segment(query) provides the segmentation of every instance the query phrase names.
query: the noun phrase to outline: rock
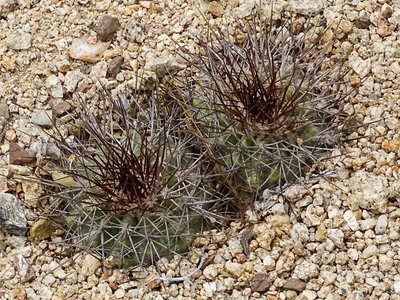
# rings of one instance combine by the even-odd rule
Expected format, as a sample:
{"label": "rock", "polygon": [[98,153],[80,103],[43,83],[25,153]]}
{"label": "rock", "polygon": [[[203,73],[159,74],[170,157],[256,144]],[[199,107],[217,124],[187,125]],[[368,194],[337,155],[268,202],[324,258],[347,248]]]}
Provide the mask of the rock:
{"label": "rock", "polygon": [[300,300],[313,300],[317,298],[317,293],[314,291],[310,290],[307,290],[303,291],[301,295],[297,298]]}
{"label": "rock", "polygon": [[56,75],[50,75],[46,80],[46,86],[49,90],[52,97],[58,98],[62,98],[64,93],[63,88],[59,79]]}
{"label": "rock", "polygon": [[0,118],[5,118],[3,119],[8,120],[9,118],[9,109],[7,104],[5,103],[0,103]]}
{"label": "rock", "polygon": [[232,14],[239,18],[244,18],[250,15],[251,15],[252,12],[255,6],[255,0],[248,0],[243,4],[236,8],[232,9]]}
{"label": "rock", "polygon": [[208,6],[208,12],[214,16],[217,17],[221,17],[224,13],[224,9],[220,3],[216,1],[211,1]]}
{"label": "rock", "polygon": [[381,14],[383,18],[387,19],[392,16],[393,10],[391,6],[386,3],[384,3],[381,8]]}
{"label": "rock", "polygon": [[347,210],[343,215],[343,218],[349,227],[352,231],[357,231],[359,229],[359,225],[352,211],[351,210]]}
{"label": "rock", "polygon": [[300,185],[291,185],[283,192],[283,196],[290,202],[296,202],[302,199],[305,194],[307,193],[307,189],[304,186]]}
{"label": "rock", "polygon": [[290,235],[293,240],[297,241],[304,242],[308,241],[309,237],[309,233],[308,229],[306,225],[302,223],[296,223],[292,228],[290,231]]}
{"label": "rock", "polygon": [[323,11],[324,9],[327,5],[326,0],[302,0],[304,1],[290,0],[290,5],[293,11],[300,14],[304,15],[309,16],[315,15]]}
{"label": "rock", "polygon": [[127,292],[123,289],[117,289],[114,293],[115,298],[120,299],[124,298],[126,293]]}
{"label": "rock", "polygon": [[384,234],[386,232],[388,225],[388,217],[386,215],[382,215],[378,217],[375,228],[375,233],[378,234]]}
{"label": "rock", "polygon": [[303,281],[298,279],[292,278],[291,278],[287,280],[286,281],[283,286],[283,289],[287,290],[291,290],[299,292],[302,292],[306,287],[306,282]]}
{"label": "rock", "polygon": [[394,292],[398,294],[400,294],[400,281],[395,281],[393,285]]}
{"label": "rock", "polygon": [[69,49],[69,56],[76,59],[91,63],[95,63],[99,61],[102,57],[104,52],[109,46],[110,42],[104,42],[90,43],[88,36],[82,36],[82,37],[74,39]]}
{"label": "rock", "polygon": [[9,164],[18,165],[26,165],[31,163],[35,161],[36,159],[35,155],[32,153],[22,148],[16,143],[10,143],[9,146]]}
{"label": "rock", "polygon": [[379,176],[375,175],[363,170],[358,170],[350,179],[350,183],[351,193],[348,199],[348,205],[352,210],[356,210],[360,207],[364,209],[369,210],[380,213],[385,213],[387,209],[387,201],[388,197],[392,194],[392,190],[389,188],[387,178],[384,176]]}
{"label": "rock", "polygon": [[357,53],[353,52],[350,56],[349,58],[349,62],[348,63],[351,68],[362,78],[363,78],[369,74],[371,70],[371,60],[369,59],[363,60],[363,59],[359,57]]}
{"label": "rock", "polygon": [[0,192],[0,229],[6,230],[9,234],[18,235],[25,235],[27,228],[27,221],[26,219],[19,201],[14,195]]}
{"label": "rock", "polygon": [[274,278],[271,276],[267,274],[262,274],[256,274],[250,284],[251,291],[253,292],[264,293],[269,290],[269,289],[272,285],[274,281]]}
{"label": "rock", "polygon": [[64,115],[72,109],[72,107],[68,102],[61,99],[52,99],[49,104],[52,109],[52,113],[57,117],[60,117]]}
{"label": "rock", "polygon": [[205,292],[209,295],[212,295],[217,289],[217,287],[216,282],[206,282],[203,284],[203,288]]}
{"label": "rock", "polygon": [[74,92],[77,86],[81,81],[84,77],[84,74],[78,69],[75,70],[67,72],[65,76],[65,80],[64,84],[67,91],[72,93],[73,92]]}
{"label": "rock", "polygon": [[40,110],[38,111],[37,111],[32,115],[31,120],[32,123],[40,126],[49,128],[50,127],[53,125],[53,117],[51,109],[46,111]]}
{"label": "rock", "polygon": [[219,272],[217,266],[213,264],[211,264],[204,268],[203,273],[203,274],[207,279],[214,280],[217,276]]}
{"label": "rock", "polygon": [[379,252],[379,250],[376,245],[370,245],[366,248],[365,248],[362,254],[362,258],[368,258],[372,256],[377,255]]}
{"label": "rock", "polygon": [[398,152],[400,149],[400,140],[387,140],[385,139],[382,143],[382,149],[386,152]]}
{"label": "rock", "polygon": [[33,281],[36,277],[35,272],[32,267],[28,262],[21,254],[17,254],[16,259],[17,257],[16,263],[16,267],[18,271],[18,275],[22,278],[22,283],[29,282]]}
{"label": "rock", "polygon": [[130,20],[127,24],[124,30],[123,35],[123,36],[127,41],[135,43],[142,43],[146,37],[146,32],[144,28],[140,23],[135,20]]}
{"label": "rock", "polygon": [[359,257],[358,252],[356,249],[352,248],[351,248],[347,250],[347,253],[348,257],[354,261],[357,261]]}
{"label": "rock", "polygon": [[241,264],[229,261],[228,260],[225,264],[225,270],[230,274],[236,278],[237,278],[241,276],[243,272],[243,265]]}
{"label": "rock", "polygon": [[98,35],[101,40],[101,41],[106,42],[111,41],[115,34],[118,30],[120,26],[120,24],[118,18],[109,15],[105,15],[101,17],[100,17],[95,28],[95,31]]}
{"label": "rock", "polygon": [[18,0],[1,0],[0,3],[0,16],[6,17],[7,15],[8,14],[13,11],[18,7]]}
{"label": "rock", "polygon": [[52,236],[57,229],[56,225],[52,221],[45,219],[39,219],[39,220],[35,222],[32,226],[29,231],[29,239],[32,241],[40,241],[48,238]]}
{"label": "rock", "polygon": [[32,38],[31,34],[24,32],[21,30],[17,30],[12,33],[4,40],[3,41],[6,46],[11,49],[16,50],[25,50],[30,48],[31,46]]}
{"label": "rock", "polygon": [[94,256],[90,254],[86,254],[83,258],[83,260],[81,268],[81,274],[85,276],[89,276],[94,274],[101,265],[101,263],[99,259]]}
{"label": "rock", "polygon": [[369,29],[369,26],[371,23],[369,14],[364,11],[361,11],[359,16],[358,18],[354,20],[354,24],[357,28],[362,29]]}
{"label": "rock", "polygon": [[174,74],[180,70],[185,68],[186,67],[180,64],[173,58],[168,58],[158,57],[160,58],[155,58],[146,62],[145,69],[152,71],[156,73],[157,77],[163,77],[167,75],[172,75]]}
{"label": "rock", "polygon": [[299,264],[294,268],[293,273],[294,277],[296,277],[301,280],[307,281],[310,279],[318,276],[320,267],[318,265],[307,260],[305,260]]}
{"label": "rock", "polygon": [[49,286],[55,282],[56,280],[56,279],[52,274],[48,274],[43,278],[42,282],[43,284]]}
{"label": "rock", "polygon": [[382,17],[379,17],[377,22],[377,26],[378,26],[377,32],[381,37],[385,37],[391,34],[392,32],[389,27],[387,20]]}
{"label": "rock", "polygon": [[320,276],[324,281],[324,285],[329,285],[334,283],[337,277],[337,274],[333,273],[335,272],[321,270],[320,272]]}
{"label": "rock", "polygon": [[24,193],[24,197],[25,203],[34,207],[37,207],[38,201],[39,203],[39,198],[43,191],[42,187],[43,186],[38,183],[31,181],[24,180],[23,182],[22,180],[22,189]]}
{"label": "rock", "polygon": [[274,229],[267,229],[259,235],[256,239],[259,244],[260,247],[264,249],[269,250],[271,249],[271,244],[275,238],[276,234]]}
{"label": "rock", "polygon": [[107,69],[107,75],[111,77],[115,77],[120,71],[122,65],[124,61],[124,60],[123,56],[116,56],[108,62]]}
{"label": "rock", "polygon": [[105,78],[107,73],[108,65],[105,61],[102,61],[93,66],[89,76],[96,78],[94,79]]}
{"label": "rock", "polygon": [[265,268],[265,270],[270,271],[274,270],[276,263],[274,259],[269,255],[266,255],[263,259],[263,264]]}
{"label": "rock", "polygon": [[327,235],[328,237],[335,245],[336,246],[340,248],[341,247],[344,245],[344,234],[342,230],[338,229],[328,229],[327,231]]}

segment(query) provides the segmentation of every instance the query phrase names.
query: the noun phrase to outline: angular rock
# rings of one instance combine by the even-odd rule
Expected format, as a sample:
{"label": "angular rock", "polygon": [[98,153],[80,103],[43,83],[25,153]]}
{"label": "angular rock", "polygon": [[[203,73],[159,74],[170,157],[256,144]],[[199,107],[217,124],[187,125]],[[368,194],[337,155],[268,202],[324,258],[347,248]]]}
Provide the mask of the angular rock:
{"label": "angular rock", "polygon": [[378,234],[384,234],[386,232],[388,225],[388,217],[385,215],[381,215],[377,220],[375,228],[375,233]]}
{"label": "angular rock", "polygon": [[327,4],[325,0],[305,0],[299,1],[295,0],[291,0],[290,2],[292,10],[297,13],[308,16],[311,16],[319,13],[324,10]]}
{"label": "angular rock", "polygon": [[110,42],[98,42],[94,44],[90,42],[87,36],[82,36],[82,37],[74,39],[69,49],[69,56],[73,58],[81,60],[86,62],[93,63],[97,62],[102,59],[103,54],[105,50],[109,47]]}
{"label": "angular rock", "polygon": [[52,108],[52,112],[56,117],[60,117],[64,115],[72,109],[72,106],[66,101],[59,99],[52,99],[50,102],[50,107]]}
{"label": "angular rock", "polygon": [[33,114],[31,118],[31,122],[34,124],[45,127],[51,127],[53,124],[53,120],[52,122],[53,117],[51,109],[46,111],[38,111]]}
{"label": "angular rock", "polygon": [[387,199],[393,192],[392,188],[389,187],[388,181],[385,176],[378,176],[360,169],[359,171],[355,172],[350,181],[351,194],[348,199],[349,207],[353,210],[357,210],[359,207],[368,210],[381,213],[381,214],[386,213],[387,207]]}
{"label": "angular rock", "polygon": [[130,20],[127,24],[124,30],[123,35],[126,40],[130,42],[142,43],[146,37],[146,34],[145,29],[140,23],[135,20]]}
{"label": "angular rock", "polygon": [[256,292],[263,293],[269,290],[269,289],[272,285],[274,281],[274,278],[271,276],[267,274],[256,274],[250,284],[250,287],[253,292]]}
{"label": "angular rock", "polygon": [[121,56],[116,56],[108,62],[107,71],[107,75],[111,77],[115,77],[120,71],[122,65],[124,61],[124,58]]}
{"label": "angular rock", "polygon": [[358,222],[357,221],[355,216],[351,210],[347,210],[343,215],[343,219],[344,219],[351,230],[356,231],[358,230],[359,226]]}
{"label": "angular rock", "polygon": [[32,38],[31,34],[24,32],[21,30],[17,30],[9,35],[4,41],[4,44],[9,48],[15,50],[25,50],[30,48],[31,46]]}
{"label": "angular rock", "polygon": [[49,90],[52,96],[53,97],[58,98],[62,98],[64,92],[61,83],[59,79],[56,75],[50,75],[46,80],[46,86]]}
{"label": "angular rock", "polygon": [[250,0],[248,1],[236,8],[232,9],[232,14],[239,18],[244,18],[250,15],[252,12],[255,6],[255,2],[254,0]]}
{"label": "angular rock", "polygon": [[52,236],[56,230],[57,229],[56,225],[52,221],[45,219],[39,219],[39,220],[35,222],[32,226],[29,231],[29,239],[33,241],[40,241],[48,238]]}
{"label": "angular rock", "polygon": [[353,52],[349,58],[349,66],[362,78],[363,78],[369,74],[371,70],[371,60],[369,59],[364,60],[357,55],[359,54],[354,53]]}
{"label": "angular rock", "polygon": [[97,258],[94,256],[90,254],[87,254],[83,259],[81,271],[81,274],[85,276],[89,276],[94,274],[101,265],[101,261]]}
{"label": "angular rock", "polygon": [[101,41],[106,42],[111,41],[115,34],[118,30],[120,26],[120,24],[118,20],[118,18],[108,15],[103,15],[105,16],[100,17],[95,28],[95,31],[98,35],[101,40]]}
{"label": "angular rock", "polygon": [[10,143],[9,154],[9,164],[16,165],[25,165],[33,162],[37,159],[36,158],[34,154],[22,148],[16,143]]}
{"label": "angular rock", "polygon": [[10,119],[9,118],[9,112],[8,105],[5,103],[0,103],[0,119],[1,117],[4,118],[6,120]]}
{"label": "angular rock", "polygon": [[214,16],[219,17],[221,17],[224,13],[224,9],[220,3],[216,1],[211,1],[208,6],[208,12]]}
{"label": "angular rock", "polygon": [[155,58],[146,62],[145,69],[147,69],[156,73],[157,77],[164,77],[165,75],[169,75],[174,74],[180,70],[184,68],[184,66],[180,64],[173,58],[169,58],[159,57],[160,58]]}
{"label": "angular rock", "polygon": [[302,292],[306,287],[306,282],[303,281],[298,279],[293,278],[289,278],[285,283],[284,282],[283,289],[287,290],[291,290],[299,292]]}
{"label": "angular rock", "polygon": [[84,77],[84,75],[79,69],[75,69],[77,70],[70,71],[66,73],[65,78],[64,86],[68,92],[74,92],[77,86],[81,81]]}
{"label": "angular rock", "polygon": [[25,235],[27,230],[27,221],[24,214],[21,206],[18,199],[14,195],[0,192],[0,228],[6,231],[10,234],[17,235]]}

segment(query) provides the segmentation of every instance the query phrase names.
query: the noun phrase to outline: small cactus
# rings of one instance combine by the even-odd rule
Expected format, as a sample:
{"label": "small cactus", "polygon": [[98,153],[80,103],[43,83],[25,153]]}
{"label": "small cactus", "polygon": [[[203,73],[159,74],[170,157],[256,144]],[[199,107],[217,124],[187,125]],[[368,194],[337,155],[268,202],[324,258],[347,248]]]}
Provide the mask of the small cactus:
{"label": "small cactus", "polygon": [[218,200],[217,195],[208,189],[207,177],[200,173],[204,155],[185,150],[192,144],[193,135],[181,133],[187,131],[175,105],[167,105],[162,109],[156,91],[143,102],[136,100],[126,104],[121,98],[115,99],[105,90],[102,95],[106,101],[107,113],[101,116],[95,116],[83,101],[79,102],[80,111],[78,115],[82,132],[85,139],[75,137],[67,139],[57,138],[54,134],[53,139],[64,155],[61,159],[63,167],[48,171],[54,179],[50,183],[53,187],[47,191],[51,213],[46,215],[59,221],[67,232],[64,241],[67,245],[78,245],[83,246],[103,258],[110,256],[120,259],[124,265],[143,265],[154,262],[163,256],[186,252],[194,237],[214,223],[223,222],[224,216],[214,209]]}
{"label": "small cactus", "polygon": [[217,166],[213,168],[222,178],[228,178],[234,190],[227,188],[240,201],[253,201],[259,197],[265,189],[280,186],[284,183],[302,177],[303,169],[315,162],[333,146],[323,141],[322,136],[335,131],[344,119],[343,107],[349,93],[340,91],[344,73],[340,63],[325,70],[327,61],[324,44],[320,43],[322,34],[312,42],[307,39],[315,33],[310,29],[298,36],[289,31],[292,27],[290,21],[282,24],[270,23],[259,29],[256,17],[248,27],[250,29],[242,45],[232,42],[232,38],[219,31],[211,31],[205,42],[200,39],[201,53],[192,57],[192,62],[200,71],[200,75],[194,79],[198,88],[195,92],[187,93],[186,104],[193,112],[193,116],[202,136],[212,148],[210,156]]}

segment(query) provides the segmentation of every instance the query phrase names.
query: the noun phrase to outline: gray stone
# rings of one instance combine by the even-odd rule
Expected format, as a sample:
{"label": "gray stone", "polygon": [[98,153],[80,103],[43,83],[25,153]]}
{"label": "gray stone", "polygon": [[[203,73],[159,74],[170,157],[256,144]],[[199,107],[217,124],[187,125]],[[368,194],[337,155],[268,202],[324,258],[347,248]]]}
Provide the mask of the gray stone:
{"label": "gray stone", "polygon": [[100,17],[97,24],[95,28],[95,30],[100,39],[104,42],[106,42],[110,41],[118,30],[120,26],[120,24],[118,20],[118,18],[108,15],[103,15],[105,16]]}
{"label": "gray stone", "polygon": [[0,103],[0,117],[2,117],[7,120],[9,119],[9,112],[8,105],[5,103]]}
{"label": "gray stone", "polygon": [[31,46],[32,37],[31,34],[24,32],[21,30],[17,30],[11,34],[4,40],[4,44],[9,48],[15,50],[25,50],[30,48]]}
{"label": "gray stone", "polygon": [[308,16],[311,16],[319,13],[323,11],[327,4],[325,0],[304,0],[300,1],[296,0],[291,0],[290,3],[292,10],[297,13]]}
{"label": "gray stone", "polygon": [[62,98],[64,92],[60,81],[57,76],[53,75],[52,75],[46,79],[46,86],[49,90],[52,96],[53,97],[58,98]]}
{"label": "gray stone", "polygon": [[253,0],[249,0],[251,1],[247,1],[243,4],[236,8],[232,9],[232,14],[240,18],[244,18],[250,15],[252,12],[255,6],[255,1]]}
{"label": "gray stone", "polygon": [[146,33],[144,28],[140,23],[135,20],[130,20],[127,24],[123,33],[124,38],[130,42],[142,43],[146,37]]}
{"label": "gray stone", "polygon": [[53,116],[51,109],[46,111],[38,111],[33,114],[31,118],[31,122],[37,125],[45,127],[51,127],[53,124],[52,120]]}
{"label": "gray stone", "polygon": [[27,228],[27,221],[24,214],[21,206],[18,199],[14,195],[0,192],[0,228],[6,230],[9,234],[18,235],[25,235]]}
{"label": "gray stone", "polygon": [[78,69],[72,71],[66,72],[64,85],[68,92],[74,92],[77,86],[82,80],[84,78],[84,74]]}
{"label": "gray stone", "polygon": [[146,62],[145,68],[156,73],[157,77],[163,77],[166,75],[170,75],[174,74],[180,70],[184,68],[184,66],[180,64],[173,58],[169,58],[159,57],[160,58],[155,58]]}
{"label": "gray stone", "polygon": [[0,16],[2,16],[6,17],[8,13],[12,12],[13,11],[17,8],[18,4],[18,1],[16,0],[0,0]]}
{"label": "gray stone", "polygon": [[378,234],[382,234],[386,232],[388,225],[388,219],[386,215],[381,215],[377,220],[375,228],[375,233]]}

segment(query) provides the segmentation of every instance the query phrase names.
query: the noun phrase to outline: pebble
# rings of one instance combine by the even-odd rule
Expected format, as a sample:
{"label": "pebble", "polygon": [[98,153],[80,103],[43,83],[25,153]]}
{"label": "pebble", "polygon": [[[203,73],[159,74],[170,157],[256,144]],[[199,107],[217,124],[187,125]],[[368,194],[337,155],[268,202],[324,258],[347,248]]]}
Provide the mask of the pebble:
{"label": "pebble", "polygon": [[94,274],[101,265],[101,261],[94,256],[90,254],[86,254],[83,258],[83,261],[80,273],[85,276],[89,276]]}
{"label": "pebble", "polygon": [[48,238],[51,237],[56,230],[57,229],[55,225],[52,221],[45,219],[40,219],[35,222],[34,222],[29,231],[29,239],[33,241],[40,241]]}
{"label": "pebble", "polygon": [[76,88],[80,82],[84,77],[84,75],[79,69],[75,69],[77,70],[69,71],[65,74],[65,77],[64,84],[66,91],[71,93],[75,91]]}
{"label": "pebble", "polygon": [[208,12],[214,16],[217,17],[221,17],[224,13],[224,9],[220,2],[215,1],[211,1],[208,6]]}
{"label": "pebble", "polygon": [[302,292],[306,287],[306,282],[303,281],[298,279],[292,278],[288,278],[290,279],[286,280],[283,286],[283,289],[287,290],[291,290],[299,292]]}
{"label": "pebble", "polygon": [[52,97],[57,98],[63,98],[64,93],[62,85],[58,77],[54,75],[50,75],[46,80],[46,85],[47,87],[50,91]]}
{"label": "pebble", "polygon": [[225,264],[225,270],[230,274],[236,278],[240,277],[242,274],[244,270],[243,269],[243,265],[241,264],[229,261],[228,260]]}
{"label": "pebble", "polygon": [[378,234],[384,234],[386,232],[388,225],[388,217],[386,215],[382,215],[378,217],[375,227],[375,233]]}
{"label": "pebble", "polygon": [[52,110],[47,110],[45,111],[39,110],[34,113],[33,114],[31,118],[31,122],[34,124],[45,127],[51,127],[53,124],[53,115]]}
{"label": "pebble", "polygon": [[52,113],[57,117],[60,117],[64,115],[68,112],[72,110],[72,107],[68,102],[61,99],[52,99],[49,104],[52,109]]}
{"label": "pebble", "polygon": [[106,42],[111,41],[120,27],[120,24],[118,18],[109,15],[105,15],[101,17],[100,17],[95,27],[95,30],[101,41]]}
{"label": "pebble", "polygon": [[364,258],[368,258],[372,256],[376,255],[380,252],[379,251],[376,245],[369,245],[367,248],[366,247],[362,253],[362,257]]}
{"label": "pebble", "polygon": [[284,191],[283,195],[288,201],[292,202],[296,202],[302,199],[303,196],[307,193],[307,189],[304,186],[300,185],[291,185]]}
{"label": "pebble", "polygon": [[73,40],[68,52],[70,57],[76,59],[91,63],[95,63],[102,59],[103,54],[109,46],[109,42],[103,42],[99,41],[95,43],[90,43],[90,39],[86,36],[81,37]]}
{"label": "pebble", "polygon": [[357,221],[355,216],[351,210],[347,210],[343,215],[343,218],[349,227],[352,231],[356,231],[359,229],[359,225]]}
{"label": "pebble", "polygon": [[123,56],[116,56],[108,62],[107,69],[107,75],[111,77],[115,77],[120,71],[122,65],[124,61],[124,60]]}
{"label": "pebble", "polygon": [[251,291],[253,292],[264,293],[269,290],[269,289],[272,285],[274,282],[274,278],[271,276],[267,274],[261,273],[263,274],[256,274],[250,284]]}
{"label": "pebble", "polygon": [[18,165],[26,165],[35,161],[36,159],[35,155],[28,151],[22,148],[16,143],[10,143],[9,153],[9,164]]}

